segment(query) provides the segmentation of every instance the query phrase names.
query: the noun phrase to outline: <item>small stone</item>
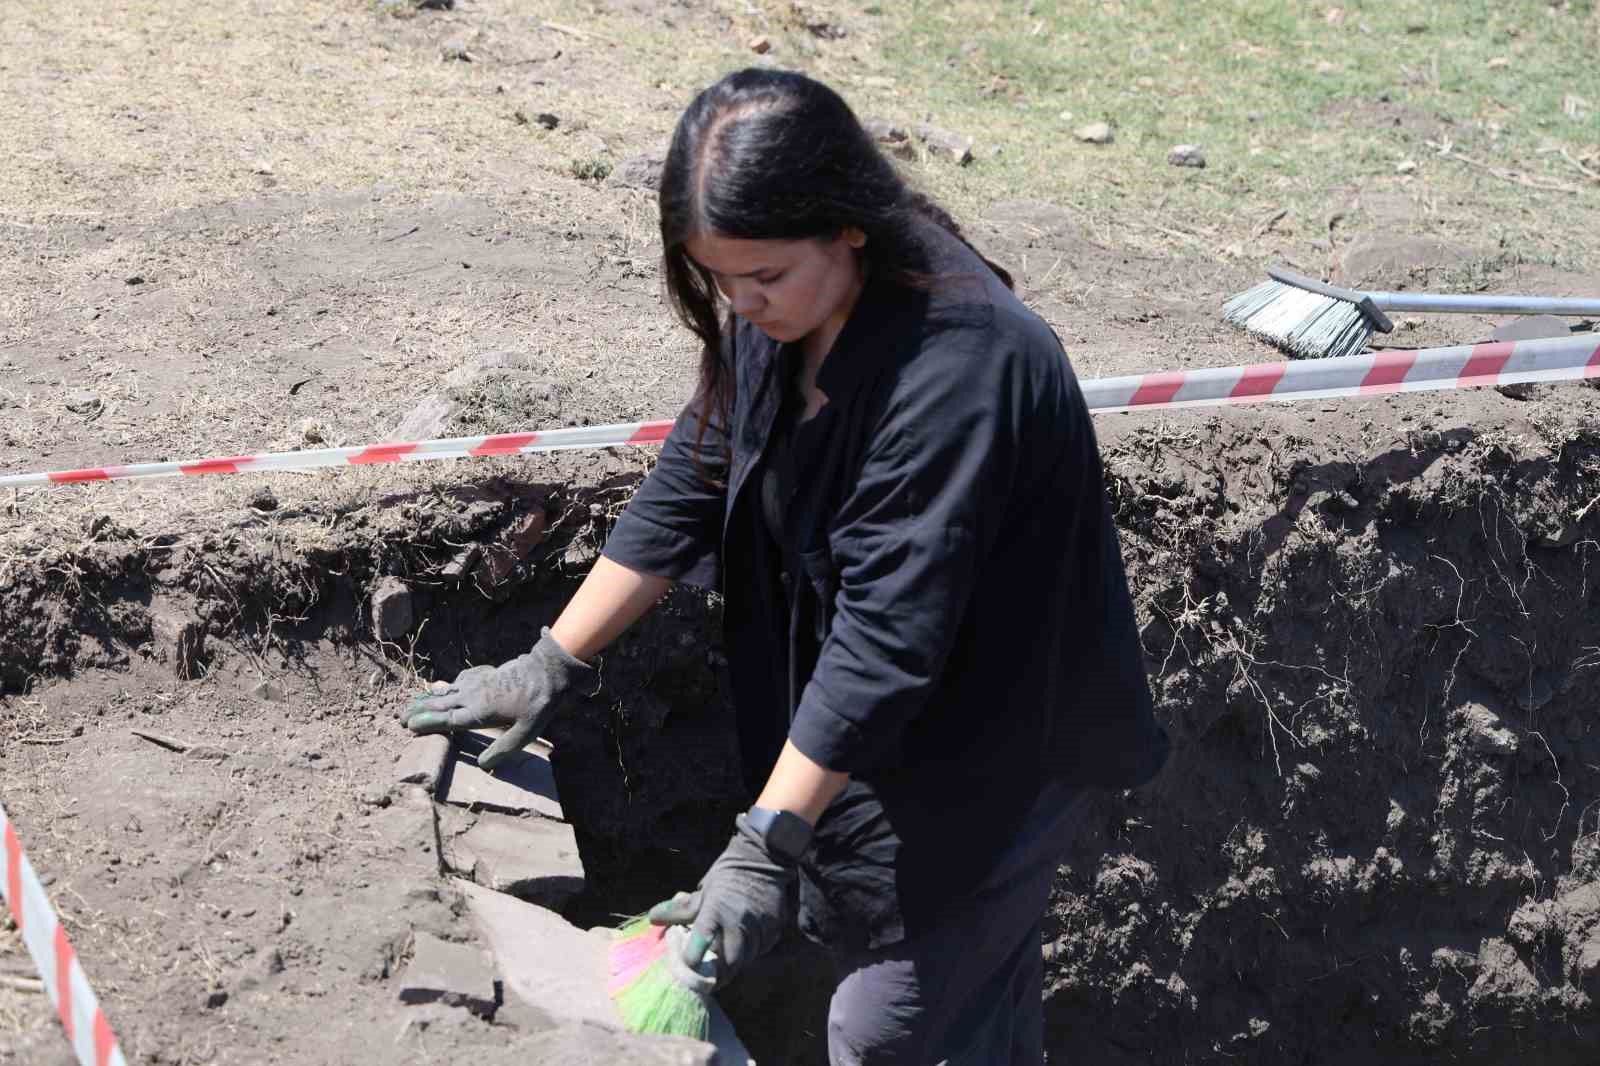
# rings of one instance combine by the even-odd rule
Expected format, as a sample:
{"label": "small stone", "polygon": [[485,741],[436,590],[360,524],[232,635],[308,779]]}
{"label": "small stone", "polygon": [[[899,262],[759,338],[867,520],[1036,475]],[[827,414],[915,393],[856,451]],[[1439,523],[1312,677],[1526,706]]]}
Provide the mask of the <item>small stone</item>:
{"label": "small stone", "polygon": [[770,52],[772,48],[772,43],[769,38],[763,35],[752,38],[747,44],[748,49],[758,55],[764,55]]}
{"label": "small stone", "polygon": [[1415,173],[1418,169],[1418,164],[1413,160],[1406,159],[1397,163],[1395,169],[1397,174],[1406,175]]}
{"label": "small stone", "polygon": [[1498,56],[1489,59],[1486,65],[1488,69],[1495,70],[1506,68],[1510,66],[1511,61],[1508,57],[1502,56]]}
{"label": "small stone", "polygon": [[145,284],[146,280],[142,275],[135,274],[125,278],[125,284],[129,286],[136,286]]}
{"label": "small stone", "polygon": [[103,406],[103,402],[92,390],[78,389],[68,393],[63,403],[68,411],[76,414],[88,416],[99,413]]}
{"label": "small stone", "polygon": [[916,150],[909,134],[903,127],[882,118],[867,118],[862,124],[864,129],[881,148],[900,158],[911,159],[915,157]]}
{"label": "small stone", "polygon": [[308,417],[302,420],[299,425],[299,431],[302,442],[308,445],[322,444],[326,442],[325,428],[316,420]]}
{"label": "small stone", "polygon": [[211,1009],[215,1009],[227,1004],[229,997],[229,993],[223,989],[214,989],[208,993],[205,1003],[206,1008]]}
{"label": "small stone", "polygon": [[1181,144],[1173,147],[1169,152],[1167,158],[1169,165],[1179,167],[1202,168],[1207,167],[1207,160],[1201,147],[1193,144]]}
{"label": "small stone", "polygon": [[554,130],[560,125],[560,119],[557,115],[547,112],[540,112],[534,116],[534,121],[543,128],[547,130]]}
{"label": "small stone", "polygon": [[258,700],[275,703],[282,702],[286,699],[286,691],[280,683],[270,679],[265,679],[260,681],[250,689],[250,695]]}
{"label": "small stone", "polygon": [[465,1007],[474,1013],[486,1016],[493,1013],[497,1005],[493,964],[485,952],[476,946],[454,944],[422,931],[413,933],[412,957],[400,979],[399,998],[403,1003],[412,1004],[440,1002],[448,1005]]}
{"label": "small stone", "polygon": [[388,788],[382,785],[374,784],[363,789],[358,798],[362,805],[381,809],[390,806],[392,802],[392,797]]}
{"label": "small stone", "polygon": [[612,187],[644,189],[654,191],[659,189],[661,175],[664,167],[664,157],[655,153],[645,153],[624,159],[615,166],[606,180],[606,184]]}
{"label": "small stone", "polygon": [[451,39],[442,46],[442,58],[448,62],[452,61],[469,63],[473,62],[474,58],[470,50],[470,38],[464,36]]}
{"label": "small stone", "polygon": [[922,140],[929,153],[947,158],[958,165],[965,165],[973,159],[972,148],[973,142],[970,137],[924,123],[915,128],[916,135]]}
{"label": "small stone", "polygon": [[247,497],[246,505],[249,509],[260,512],[271,512],[277,510],[279,503],[276,497],[270,488],[266,486],[260,486]]}
{"label": "small stone", "polygon": [[373,632],[378,640],[388,643],[398,642],[410,631],[414,623],[414,610],[411,589],[400,578],[390,576],[380,579],[372,593],[370,619]]}
{"label": "small stone", "polygon": [[1074,131],[1074,135],[1080,142],[1103,145],[1112,143],[1114,139],[1114,133],[1110,125],[1105,122],[1095,122],[1080,127]]}

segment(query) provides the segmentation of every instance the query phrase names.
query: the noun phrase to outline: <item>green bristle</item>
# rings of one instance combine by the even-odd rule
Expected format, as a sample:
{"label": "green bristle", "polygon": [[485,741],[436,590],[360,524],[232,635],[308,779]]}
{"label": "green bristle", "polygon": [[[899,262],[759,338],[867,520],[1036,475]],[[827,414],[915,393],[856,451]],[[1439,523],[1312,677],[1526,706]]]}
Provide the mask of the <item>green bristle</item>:
{"label": "green bristle", "polygon": [[705,1040],[709,1031],[709,1009],[701,996],[672,977],[665,964],[658,960],[617,996],[615,1001],[624,1025],[632,1032],[682,1036]]}

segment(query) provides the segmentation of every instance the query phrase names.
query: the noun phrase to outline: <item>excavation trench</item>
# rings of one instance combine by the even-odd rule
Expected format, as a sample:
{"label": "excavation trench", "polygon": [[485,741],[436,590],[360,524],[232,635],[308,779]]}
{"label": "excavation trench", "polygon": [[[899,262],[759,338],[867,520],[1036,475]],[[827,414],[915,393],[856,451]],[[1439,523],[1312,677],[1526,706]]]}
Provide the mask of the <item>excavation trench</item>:
{"label": "excavation trench", "polygon": [[[1095,797],[1055,887],[1046,932],[1049,1044],[1065,1062],[1503,1062],[1527,1054],[1549,1063],[1588,1061],[1600,1014],[1600,604],[1600,436],[1578,430],[1540,441],[1466,429],[1407,433],[1385,448],[1284,435],[1257,421],[1189,418],[1108,433],[1107,470],[1160,716],[1176,742],[1171,767],[1147,790]],[[95,739],[146,719],[252,737],[259,721],[322,724],[348,740],[330,754],[354,789],[379,778],[403,739],[391,711],[418,682],[523,651],[574,589],[636,482],[632,475],[580,487],[493,479],[378,499],[332,515],[279,508],[210,529],[137,531],[105,516],[86,523],[80,543],[8,559],[0,571],[0,674],[9,806],[40,836],[52,810],[83,812],[50,837],[117,837],[87,769]],[[720,847],[740,799],[715,597],[684,587],[605,656],[601,691],[555,730],[557,781],[581,846],[590,886],[572,916],[588,923],[635,911],[696,878]],[[754,981],[734,1011],[762,1062],[817,1062],[826,988],[814,955],[793,946],[790,963]],[[80,949],[116,991],[105,996],[149,1046],[177,1043],[199,1008],[166,1009],[109,927]],[[179,935],[148,914],[159,903],[108,887],[106,866],[69,862],[65,845],[45,843],[39,863],[63,862],[89,914],[155,941],[179,940],[227,921],[201,914]],[[384,577],[404,582],[414,624],[378,641],[371,598]],[[236,790],[219,777],[212,802],[247,817],[295,794],[289,785]],[[339,890],[336,842],[316,861],[287,862],[305,898]],[[338,988],[343,967],[317,954],[316,979]],[[220,981],[257,963],[250,952],[219,964]],[[382,967],[349,980],[382,986]],[[278,876],[264,851],[258,873]]]}

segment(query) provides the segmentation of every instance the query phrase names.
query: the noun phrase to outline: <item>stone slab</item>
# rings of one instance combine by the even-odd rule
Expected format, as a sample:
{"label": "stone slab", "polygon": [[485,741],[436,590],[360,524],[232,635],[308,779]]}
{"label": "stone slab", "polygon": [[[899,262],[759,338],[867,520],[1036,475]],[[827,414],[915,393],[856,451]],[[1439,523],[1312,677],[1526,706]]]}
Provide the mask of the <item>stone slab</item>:
{"label": "stone slab", "polygon": [[404,1004],[441,1003],[464,1007],[481,1015],[491,1015],[498,1005],[493,962],[489,955],[478,946],[452,943],[422,931],[413,934],[412,957],[399,981],[399,997]]}
{"label": "stone slab", "polygon": [[408,877],[419,883],[429,882],[439,875],[438,835],[434,805],[427,793],[419,785],[400,786],[388,807],[376,810],[370,815],[374,846],[391,861],[399,863]]}
{"label": "stone slab", "polygon": [[442,735],[415,736],[408,741],[395,762],[395,780],[402,784],[416,784],[433,793],[449,761],[451,748],[449,737]]}
{"label": "stone slab", "polygon": [[573,828],[566,823],[539,817],[518,817],[489,812],[474,815],[459,813],[465,824],[441,817],[442,852],[446,868],[481,885],[559,911],[584,888],[584,873]]}
{"label": "stone slab", "polygon": [[485,810],[513,814],[533,814],[564,821],[564,814],[557,794],[548,745],[537,743],[505,760],[491,774],[477,766],[477,758],[498,735],[491,730],[477,730],[458,734],[454,757],[450,763],[443,801],[474,810]]}
{"label": "stone slab", "polygon": [[[482,937],[494,956],[496,970],[508,991],[563,1022],[585,1022],[621,1030],[621,1022],[606,988],[611,931],[605,929],[581,930],[553,912],[463,880],[454,879],[450,882],[462,892]],[[710,1043],[716,1048],[716,1066],[755,1066],[723,1010],[712,1000]]]}

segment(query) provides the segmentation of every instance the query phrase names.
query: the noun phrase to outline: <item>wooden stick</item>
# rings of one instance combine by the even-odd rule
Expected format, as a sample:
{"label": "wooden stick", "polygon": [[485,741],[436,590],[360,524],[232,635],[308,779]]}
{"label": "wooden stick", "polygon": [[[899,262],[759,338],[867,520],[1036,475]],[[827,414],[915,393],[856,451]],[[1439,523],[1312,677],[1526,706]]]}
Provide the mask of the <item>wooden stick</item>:
{"label": "wooden stick", "polygon": [[192,745],[178,739],[159,734],[133,729],[131,733],[139,738],[144,739],[161,747],[181,754],[190,750]]}
{"label": "wooden stick", "polygon": [[42,980],[35,978],[19,977],[7,975],[0,975],[0,987],[21,993],[41,993],[45,990]]}

